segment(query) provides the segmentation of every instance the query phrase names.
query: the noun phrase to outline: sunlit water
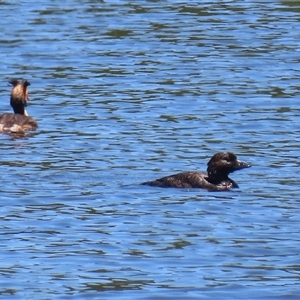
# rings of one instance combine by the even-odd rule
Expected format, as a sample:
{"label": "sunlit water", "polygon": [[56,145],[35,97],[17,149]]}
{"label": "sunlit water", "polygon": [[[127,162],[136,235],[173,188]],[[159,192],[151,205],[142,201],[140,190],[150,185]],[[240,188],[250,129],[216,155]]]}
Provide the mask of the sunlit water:
{"label": "sunlit water", "polygon": [[[130,1],[69,1],[0,2],[1,111],[10,111],[9,100],[10,87],[7,81],[12,78],[23,78],[31,81],[28,111],[39,123],[38,130],[22,138],[1,134],[1,202],[0,219],[1,233],[0,297],[4,299],[271,299],[299,299],[300,204],[299,199],[299,132],[299,73],[300,7],[296,1]],[[205,170],[208,159],[218,151],[233,151],[240,158],[252,164],[252,168],[231,174],[241,189],[219,193],[202,190],[162,189],[138,185],[144,181],[186,170]]]}

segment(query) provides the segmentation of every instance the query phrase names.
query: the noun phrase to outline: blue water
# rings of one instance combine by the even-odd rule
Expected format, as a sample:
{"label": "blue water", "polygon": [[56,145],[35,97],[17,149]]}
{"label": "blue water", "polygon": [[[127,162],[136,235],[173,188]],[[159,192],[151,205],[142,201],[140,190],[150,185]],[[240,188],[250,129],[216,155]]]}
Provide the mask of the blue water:
{"label": "blue water", "polygon": [[[1,111],[11,111],[9,104],[10,85],[6,82],[13,77],[31,81],[28,111],[39,123],[38,130],[21,138],[0,134],[1,160],[0,224],[1,230],[0,299],[7,299],[299,299],[299,251],[300,245],[299,166],[300,142],[299,109],[300,5],[295,1],[145,1],[80,1],[68,0],[63,3],[56,1],[28,2],[1,2],[0,7]],[[218,151],[232,151],[241,159],[252,164],[252,168],[231,174],[241,188],[226,192],[208,192],[204,190],[168,189],[139,186],[140,182],[187,170],[205,170],[208,159]]]}

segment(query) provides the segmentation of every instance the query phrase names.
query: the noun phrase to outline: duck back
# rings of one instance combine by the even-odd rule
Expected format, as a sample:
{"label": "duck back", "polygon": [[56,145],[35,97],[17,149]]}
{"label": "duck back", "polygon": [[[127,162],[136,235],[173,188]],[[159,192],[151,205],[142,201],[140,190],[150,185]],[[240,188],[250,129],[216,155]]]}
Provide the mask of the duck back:
{"label": "duck back", "polygon": [[19,114],[7,113],[3,113],[5,114],[0,115],[0,132],[23,132],[28,130],[32,130],[37,128],[37,122],[31,117]]}
{"label": "duck back", "polygon": [[233,180],[229,179],[217,183],[217,184],[209,182],[207,173],[205,172],[189,171],[191,172],[185,172],[172,175],[151,181],[145,182],[141,185],[145,185],[161,187],[189,188],[203,188],[209,190],[217,190],[215,191],[228,190],[234,187],[239,187]]}

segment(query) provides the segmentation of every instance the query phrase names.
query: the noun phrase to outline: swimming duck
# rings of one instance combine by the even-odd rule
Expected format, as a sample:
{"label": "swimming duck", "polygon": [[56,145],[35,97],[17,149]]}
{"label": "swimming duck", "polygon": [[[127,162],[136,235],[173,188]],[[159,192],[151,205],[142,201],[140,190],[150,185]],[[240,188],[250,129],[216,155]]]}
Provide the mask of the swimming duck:
{"label": "swimming duck", "polygon": [[251,165],[237,159],[236,155],[230,152],[220,152],[213,155],[207,165],[207,172],[201,172],[193,171],[180,173],[168,176],[152,181],[142,183],[142,185],[146,185],[162,187],[190,188],[201,188],[214,191],[218,191],[229,190],[232,188],[238,188],[238,184],[228,177],[229,174],[235,171],[242,169],[251,167]]}
{"label": "swimming duck", "polygon": [[19,133],[23,132],[37,128],[37,122],[33,118],[29,116],[25,108],[29,99],[27,87],[31,84],[26,80],[21,82],[15,79],[8,81],[13,87],[11,93],[10,99],[10,103],[15,113],[5,113],[0,116],[0,132],[6,132]]}

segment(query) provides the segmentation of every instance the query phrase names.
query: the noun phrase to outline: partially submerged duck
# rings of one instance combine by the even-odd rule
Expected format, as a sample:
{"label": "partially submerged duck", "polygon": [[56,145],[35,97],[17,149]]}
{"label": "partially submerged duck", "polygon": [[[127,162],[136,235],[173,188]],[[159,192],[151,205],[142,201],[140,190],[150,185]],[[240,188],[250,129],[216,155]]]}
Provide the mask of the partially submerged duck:
{"label": "partially submerged duck", "polygon": [[146,185],[162,187],[190,188],[201,188],[214,191],[230,190],[232,188],[238,188],[238,184],[228,177],[229,174],[235,171],[251,167],[251,165],[237,159],[236,155],[230,152],[220,152],[213,155],[207,165],[207,172],[196,172],[198,171],[185,172],[168,176],[152,181],[142,183],[142,185]]}
{"label": "partially submerged duck", "polygon": [[4,132],[21,133],[30,130],[36,129],[38,125],[36,121],[31,117],[28,114],[25,108],[29,99],[28,93],[28,89],[27,87],[31,84],[26,80],[21,82],[17,80],[13,79],[8,82],[13,86],[11,93],[10,100],[10,105],[12,106],[14,113],[5,113],[0,115],[0,132]]}

